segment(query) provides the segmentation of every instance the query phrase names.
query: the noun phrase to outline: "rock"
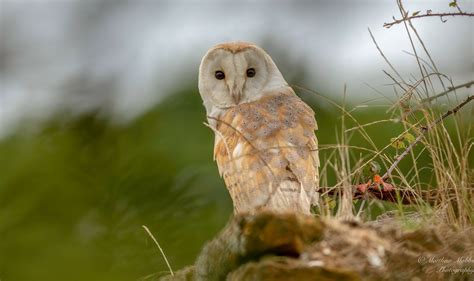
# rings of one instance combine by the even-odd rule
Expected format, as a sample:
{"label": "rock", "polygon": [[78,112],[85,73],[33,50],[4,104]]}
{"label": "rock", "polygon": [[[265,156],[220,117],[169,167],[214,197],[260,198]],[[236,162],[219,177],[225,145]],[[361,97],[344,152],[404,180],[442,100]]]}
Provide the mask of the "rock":
{"label": "rock", "polygon": [[306,262],[297,259],[284,257],[272,256],[261,260],[247,263],[231,273],[227,276],[227,281],[239,281],[243,280],[248,281],[299,281],[303,280],[314,281],[330,281],[334,280],[349,281],[361,280],[358,273],[353,271],[347,271],[343,269],[323,267]]}
{"label": "rock", "polygon": [[[413,231],[404,231],[398,224],[389,224],[363,223],[320,218],[302,214],[279,214],[264,212],[255,214],[240,214],[231,219],[225,228],[212,240],[205,245],[194,266],[176,273],[174,277],[168,276],[161,279],[170,281],[179,280],[214,281],[226,280],[230,281],[329,280],[417,280],[470,280],[474,275],[474,263],[458,263],[457,258],[474,253],[474,232],[472,228],[461,231],[452,229],[446,226],[427,227]],[[445,261],[431,262],[429,257],[445,258]],[[458,272],[463,270],[469,272],[462,274]]]}
{"label": "rock", "polygon": [[196,281],[206,280],[210,281],[217,280],[223,280],[227,274],[241,265],[251,260],[255,260],[264,255],[268,254],[298,257],[303,251],[306,245],[320,238],[321,238],[323,226],[321,222],[310,216],[287,214],[276,214],[266,212],[256,215],[249,215],[241,214],[234,217],[223,231],[213,240],[206,244],[196,262]]}

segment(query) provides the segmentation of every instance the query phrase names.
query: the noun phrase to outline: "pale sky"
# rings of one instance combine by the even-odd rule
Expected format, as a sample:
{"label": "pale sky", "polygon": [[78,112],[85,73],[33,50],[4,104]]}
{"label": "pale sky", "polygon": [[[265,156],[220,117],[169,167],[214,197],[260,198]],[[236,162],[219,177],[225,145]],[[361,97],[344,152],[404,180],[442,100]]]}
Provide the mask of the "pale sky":
{"label": "pale sky", "polygon": [[[415,59],[402,51],[412,51],[403,25],[397,25],[389,29],[383,28],[383,23],[391,21],[392,16],[400,17],[396,1],[388,0],[356,1],[167,1],[137,0],[133,1],[91,0],[82,1],[76,0],[0,0],[0,139],[27,119],[44,119],[59,110],[80,113],[97,107],[114,118],[128,120],[144,112],[174,90],[196,85],[198,67],[202,56],[208,48],[217,43],[234,40],[250,41],[264,46],[287,79],[303,71],[306,78],[301,85],[327,95],[337,97],[342,95],[344,84],[348,85],[348,97],[354,101],[360,101],[378,96],[365,83],[369,84],[388,95],[393,94],[392,87],[386,86],[390,82],[381,70],[388,68],[373,44],[366,28],[371,29],[384,52],[403,75],[409,79],[411,74],[420,77]],[[448,18],[445,24],[438,18],[426,18],[413,21],[440,70],[452,78],[455,84],[474,80],[474,18]],[[405,5],[409,11],[454,11],[445,0],[423,1],[409,0]],[[465,11],[474,11],[474,1],[457,1]]]}

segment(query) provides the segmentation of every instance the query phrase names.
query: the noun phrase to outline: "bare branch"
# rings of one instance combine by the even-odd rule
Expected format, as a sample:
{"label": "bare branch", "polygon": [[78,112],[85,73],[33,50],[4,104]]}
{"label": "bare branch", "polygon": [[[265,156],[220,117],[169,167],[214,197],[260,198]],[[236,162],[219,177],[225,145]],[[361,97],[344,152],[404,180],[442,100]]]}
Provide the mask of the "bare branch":
{"label": "bare branch", "polygon": [[[413,51],[415,55],[416,60],[419,67],[422,78],[425,75],[421,66],[420,60],[410,32],[406,21],[404,21],[404,25]],[[401,0],[397,0],[397,2],[401,15],[405,18],[407,17],[408,13],[404,8]],[[428,88],[425,80],[423,78],[423,82],[425,89],[425,93],[428,97]],[[407,21],[411,24],[410,20]]]}
{"label": "bare branch", "polygon": [[386,62],[390,67],[395,74],[399,77],[402,82],[404,82],[403,78],[402,77],[398,72],[394,66],[391,63],[385,55],[379,46],[375,38],[370,29],[369,27],[368,29],[369,33],[377,49]]}
{"label": "bare branch", "polygon": [[472,81],[453,87],[448,87],[448,90],[445,91],[434,96],[421,100],[421,103],[424,103],[429,102],[445,95],[451,92],[461,88],[470,88],[473,84],[474,86],[474,81]]}
{"label": "bare branch", "polygon": [[410,144],[401,155],[398,156],[395,162],[391,165],[387,171],[381,178],[385,180],[388,179],[393,171],[398,165],[403,158],[409,153],[418,142],[420,142],[424,135],[430,130],[449,116],[456,113],[458,111],[464,106],[472,100],[474,99],[474,96],[468,96],[468,98],[454,108],[446,112],[427,127],[423,127],[421,130],[421,134],[412,142]]}
{"label": "bare branch", "polygon": [[[418,40],[429,59],[432,65],[432,68],[434,68],[434,72],[440,73],[427,48],[423,41],[418,33],[417,29],[413,25],[411,20],[408,20],[408,23]],[[443,90],[446,90],[445,86],[442,79],[440,75],[438,75],[439,80],[443,88]],[[421,59],[420,57],[419,60],[423,61],[422,57]],[[400,0],[400,5],[402,5],[401,2]]]}
{"label": "bare branch", "polygon": [[[435,189],[427,190],[417,191],[410,189],[403,189],[399,188],[388,191],[376,189],[369,189],[365,192],[361,192],[356,184],[355,186],[351,186],[353,191],[353,200],[374,198],[379,200],[396,203],[400,203],[408,205],[415,204],[421,200],[429,204],[435,204],[437,199],[437,195],[439,191]],[[326,195],[338,197],[340,196],[340,190],[342,187],[322,187],[318,189],[318,192],[325,193]]]}
{"label": "bare branch", "polygon": [[389,23],[384,23],[383,27],[389,28],[393,26],[394,25],[401,23],[405,21],[419,18],[430,17],[440,17],[441,21],[445,22],[446,20],[443,19],[443,17],[453,16],[464,16],[473,17],[474,13],[463,12],[449,13],[431,13],[427,12],[424,14],[419,14],[405,17],[401,19],[395,19],[394,17],[394,21]]}
{"label": "bare branch", "polygon": [[[414,204],[418,198],[420,198],[429,203],[435,197],[436,190],[427,190],[421,195],[412,190],[399,188],[381,189],[376,185],[367,185],[366,190],[361,190],[359,185],[354,185],[350,186],[352,189],[352,195],[353,199],[371,198],[370,197],[385,201],[394,202],[399,202],[405,204]],[[408,155],[413,148],[423,137],[426,133],[449,116],[456,113],[468,103],[474,99],[474,96],[469,96],[467,99],[452,109],[446,112],[427,127],[422,127],[422,132],[406,149],[388,169],[382,177],[383,180],[387,180],[393,171],[407,154]],[[318,192],[333,196],[341,196],[340,190],[344,187],[319,187]]]}
{"label": "bare branch", "polygon": [[[417,198],[421,198],[415,191],[406,189],[402,190],[398,189],[398,190],[393,189],[388,191],[373,188],[367,189],[364,193],[359,189],[357,185],[351,186],[352,190],[352,200],[363,199],[374,198],[379,200],[391,202],[399,202],[403,204],[412,204],[416,203]],[[328,195],[338,197],[342,195],[340,190],[344,187],[320,187],[317,191]],[[432,197],[430,196],[422,195],[423,200]]]}

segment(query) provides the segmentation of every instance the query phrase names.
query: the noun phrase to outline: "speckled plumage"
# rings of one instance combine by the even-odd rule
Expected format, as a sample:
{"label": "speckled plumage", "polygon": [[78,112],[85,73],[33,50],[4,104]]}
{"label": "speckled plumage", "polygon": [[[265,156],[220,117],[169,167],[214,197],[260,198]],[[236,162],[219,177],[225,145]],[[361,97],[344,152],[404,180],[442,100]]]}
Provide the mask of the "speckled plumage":
{"label": "speckled plumage", "polygon": [[[318,170],[319,166],[318,143],[314,132],[317,128],[313,110],[300,99],[288,85],[269,55],[261,49],[250,43],[231,42],[218,45],[211,49],[203,59],[200,69],[199,87],[207,112],[209,123],[215,132],[214,157],[234,203],[234,213],[249,212],[264,209],[280,212],[292,211],[306,213],[310,213],[310,204],[315,202],[319,178]],[[225,79],[213,78],[215,70],[225,72]],[[245,71],[251,68],[255,69],[256,77],[245,77]]]}
{"label": "speckled plumage", "polygon": [[302,212],[308,212],[318,181],[318,175],[319,159],[317,150],[318,144],[314,132],[317,128],[312,109],[302,101],[288,87],[287,91],[278,92],[254,102],[241,104],[230,109],[217,118],[216,127],[218,132],[215,145],[214,156],[234,203],[235,212],[249,211],[262,207],[278,206],[280,211],[295,210]]}

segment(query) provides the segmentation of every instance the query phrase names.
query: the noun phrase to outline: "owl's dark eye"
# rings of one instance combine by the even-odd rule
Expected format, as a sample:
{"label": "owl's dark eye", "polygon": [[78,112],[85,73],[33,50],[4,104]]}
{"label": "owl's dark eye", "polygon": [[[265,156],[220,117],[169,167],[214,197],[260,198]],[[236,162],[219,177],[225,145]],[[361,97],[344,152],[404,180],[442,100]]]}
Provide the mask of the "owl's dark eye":
{"label": "owl's dark eye", "polygon": [[254,68],[250,68],[248,69],[247,69],[246,73],[247,77],[251,77],[250,78],[255,76],[256,72]]}
{"label": "owl's dark eye", "polygon": [[215,78],[219,80],[221,80],[225,78],[225,76],[224,72],[220,71],[216,71],[215,74]]}

